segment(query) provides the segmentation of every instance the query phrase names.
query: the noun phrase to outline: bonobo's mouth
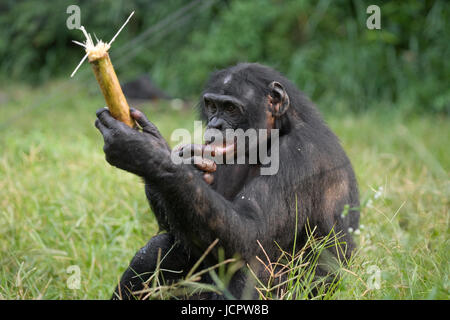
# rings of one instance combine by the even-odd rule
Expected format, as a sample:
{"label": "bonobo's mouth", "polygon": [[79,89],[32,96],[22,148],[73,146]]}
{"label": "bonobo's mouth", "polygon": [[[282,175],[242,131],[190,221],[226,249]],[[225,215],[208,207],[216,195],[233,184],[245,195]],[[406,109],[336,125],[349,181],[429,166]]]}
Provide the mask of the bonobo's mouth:
{"label": "bonobo's mouth", "polygon": [[233,141],[216,142],[214,141],[214,137],[212,137],[209,141],[205,141],[205,147],[204,151],[209,153],[213,156],[219,156],[224,155],[229,156],[234,154],[235,153],[236,143],[236,137],[234,137]]}

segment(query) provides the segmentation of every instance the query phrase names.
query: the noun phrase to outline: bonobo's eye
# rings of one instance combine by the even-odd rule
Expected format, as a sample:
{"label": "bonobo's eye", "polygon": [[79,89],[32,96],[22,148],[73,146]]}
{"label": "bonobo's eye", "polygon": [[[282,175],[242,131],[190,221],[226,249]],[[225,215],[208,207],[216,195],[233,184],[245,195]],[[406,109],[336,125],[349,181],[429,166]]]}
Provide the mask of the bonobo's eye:
{"label": "bonobo's eye", "polygon": [[235,111],[236,108],[235,107],[232,103],[226,103],[224,106],[224,111],[227,112],[231,113]]}
{"label": "bonobo's eye", "polygon": [[217,110],[217,106],[216,108],[215,104],[208,100],[205,101],[205,106],[207,110],[210,114],[215,114]]}

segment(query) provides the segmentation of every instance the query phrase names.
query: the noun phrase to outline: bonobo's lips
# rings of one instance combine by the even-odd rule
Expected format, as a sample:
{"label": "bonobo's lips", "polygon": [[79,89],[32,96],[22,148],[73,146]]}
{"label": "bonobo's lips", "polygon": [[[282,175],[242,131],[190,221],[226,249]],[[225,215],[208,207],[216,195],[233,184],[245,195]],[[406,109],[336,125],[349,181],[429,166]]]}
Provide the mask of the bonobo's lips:
{"label": "bonobo's lips", "polygon": [[205,147],[204,151],[209,153],[213,156],[227,155],[231,155],[235,153],[236,142],[235,141],[229,142],[223,142],[222,144],[214,143],[214,141],[206,141],[205,143]]}

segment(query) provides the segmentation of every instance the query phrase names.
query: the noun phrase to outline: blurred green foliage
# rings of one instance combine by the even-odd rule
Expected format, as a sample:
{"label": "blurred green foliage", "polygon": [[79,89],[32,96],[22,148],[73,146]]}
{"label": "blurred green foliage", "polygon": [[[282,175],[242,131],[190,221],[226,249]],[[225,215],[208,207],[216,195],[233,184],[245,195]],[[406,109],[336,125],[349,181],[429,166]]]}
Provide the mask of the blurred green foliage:
{"label": "blurred green foliage", "polygon": [[[446,1],[379,1],[323,0],[319,1],[293,0],[268,0],[240,1],[236,0],[158,1],[130,0],[112,1],[85,1],[65,0],[49,2],[11,0],[0,3],[0,71],[4,79],[23,80],[36,83],[56,77],[67,77],[82,57],[80,48],[71,43],[71,39],[82,40],[81,31],[66,29],[67,5],[76,4],[81,8],[81,24],[104,40],[109,40],[131,11],[135,10],[136,14],[115,43],[110,54],[122,81],[148,71],[155,81],[171,95],[185,97],[198,94],[210,71],[243,61],[260,62],[272,66],[285,74],[313,99],[326,108],[345,108],[356,111],[364,110],[376,106],[381,101],[399,102],[413,112],[438,112],[450,114],[450,88],[448,79],[450,75],[450,3]],[[371,4],[377,4],[381,9],[381,30],[369,30],[366,26],[366,8]],[[189,6],[182,13],[161,26],[161,21],[185,6]],[[140,37],[137,43],[131,40]],[[341,104],[335,103],[337,96]],[[160,22],[160,28],[154,28]]]}

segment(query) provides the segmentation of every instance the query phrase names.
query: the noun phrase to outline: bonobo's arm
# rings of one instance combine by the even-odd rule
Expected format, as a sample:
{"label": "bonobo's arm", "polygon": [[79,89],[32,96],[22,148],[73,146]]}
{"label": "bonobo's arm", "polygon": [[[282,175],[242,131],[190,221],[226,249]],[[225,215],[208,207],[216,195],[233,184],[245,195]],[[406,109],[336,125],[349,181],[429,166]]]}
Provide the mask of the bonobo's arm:
{"label": "bonobo's arm", "polygon": [[[142,128],[142,131],[136,130],[129,130],[130,128],[117,121],[110,116],[109,109],[102,108],[97,111],[97,119],[94,125],[99,129],[103,135],[105,143],[104,148],[106,159],[109,163],[117,167],[136,174],[144,178],[146,185],[145,191],[151,207],[156,217],[160,230],[165,230],[169,231],[166,214],[167,210],[165,206],[163,198],[158,186],[154,184],[150,184],[143,170],[146,161],[145,154],[154,150],[155,154],[159,154],[163,157],[171,152],[170,148],[156,127],[148,121],[144,114],[134,108],[130,108],[130,112],[132,116]],[[132,161],[124,161],[127,154],[133,154]],[[115,147],[114,144],[121,144],[122,151]]]}
{"label": "bonobo's arm", "polygon": [[258,246],[256,240],[270,239],[269,221],[271,205],[266,202],[269,198],[262,198],[259,189],[266,185],[255,183],[258,178],[245,188],[245,192],[238,194],[233,202],[228,200],[207,185],[200,177],[192,174],[186,165],[179,165],[177,170],[163,181],[154,183],[161,183],[161,188],[167,208],[167,216],[169,224],[183,236],[185,241],[189,241],[202,251],[218,237],[219,245],[224,248],[227,256],[238,253],[248,261],[253,257]]}
{"label": "bonobo's arm", "polygon": [[[142,156],[152,148],[159,150],[162,153],[166,153],[170,154],[170,148],[155,126],[145,125],[146,119],[141,112],[131,107],[130,112],[132,116],[142,127],[142,132],[135,130],[126,130],[130,128],[126,126],[111,117],[108,109],[102,108],[96,112],[98,118],[95,122],[95,126],[100,130],[104,138],[104,151],[108,162],[118,167],[136,174],[143,177],[143,165],[147,160]],[[161,194],[156,186],[149,187],[147,183],[146,188],[146,194],[156,218],[160,229],[167,230],[167,224],[166,209],[161,201]],[[121,161],[124,157],[119,153],[121,152],[110,143],[114,140],[117,143],[121,143],[123,148],[130,148],[122,151],[129,153],[134,151],[136,155],[133,162],[127,162]],[[144,139],[148,143],[147,146],[137,142]],[[155,139],[145,139],[150,136]],[[116,138],[121,137],[121,140]]]}
{"label": "bonobo's arm", "polygon": [[[269,230],[274,228],[268,228],[269,223],[277,223],[271,220],[272,203],[277,203],[281,194],[268,194],[271,189],[267,181],[276,177],[258,177],[249,185],[244,188],[243,195],[238,195],[235,202],[230,202],[207,185],[191,165],[177,165],[172,162],[167,144],[152,123],[146,119],[144,115],[136,110],[131,113],[133,117],[142,128],[142,132],[131,128],[111,117],[110,113],[105,109],[97,113],[96,127],[102,132],[105,142],[104,149],[108,163],[142,177],[152,186],[156,187],[166,210],[167,218],[169,225],[188,241],[192,241],[200,249],[205,248],[218,237],[228,256],[238,252],[245,258],[250,257],[257,247],[257,239],[267,238]],[[280,207],[277,216],[278,221],[287,221],[282,216],[288,213]]]}

